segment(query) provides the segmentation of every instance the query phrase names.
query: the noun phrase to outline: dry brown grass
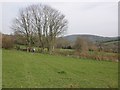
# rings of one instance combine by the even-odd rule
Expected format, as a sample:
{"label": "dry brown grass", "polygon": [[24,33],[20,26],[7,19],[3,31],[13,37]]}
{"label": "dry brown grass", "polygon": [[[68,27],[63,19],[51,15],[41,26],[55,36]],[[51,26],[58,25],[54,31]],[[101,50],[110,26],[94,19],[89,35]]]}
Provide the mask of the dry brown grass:
{"label": "dry brown grass", "polygon": [[97,60],[102,61],[100,60],[110,61],[114,61],[118,62],[118,54],[116,53],[100,52],[96,51],[98,52],[92,52],[92,54],[91,54],[87,52],[81,52],[81,53],[78,51],[66,51],[68,50],[64,51],[56,50],[53,54],[53,55],[57,55],[66,56],[78,58],[83,58]]}

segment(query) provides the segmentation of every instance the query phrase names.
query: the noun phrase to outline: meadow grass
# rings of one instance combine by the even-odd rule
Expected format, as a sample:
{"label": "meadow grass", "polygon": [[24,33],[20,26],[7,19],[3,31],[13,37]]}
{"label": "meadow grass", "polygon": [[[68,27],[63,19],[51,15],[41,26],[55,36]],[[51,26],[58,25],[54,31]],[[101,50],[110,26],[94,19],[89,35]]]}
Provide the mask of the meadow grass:
{"label": "meadow grass", "polygon": [[2,89],[2,49],[0,47],[0,90]]}
{"label": "meadow grass", "polygon": [[3,71],[2,75],[3,75],[2,79],[3,83],[2,81],[3,88],[67,88],[71,87],[76,88],[113,88],[118,87],[118,64],[117,62],[99,61],[88,59],[80,59],[68,57],[51,55],[46,54],[34,53],[29,53],[20,51],[12,50],[3,50],[2,61],[3,65],[2,69]]}

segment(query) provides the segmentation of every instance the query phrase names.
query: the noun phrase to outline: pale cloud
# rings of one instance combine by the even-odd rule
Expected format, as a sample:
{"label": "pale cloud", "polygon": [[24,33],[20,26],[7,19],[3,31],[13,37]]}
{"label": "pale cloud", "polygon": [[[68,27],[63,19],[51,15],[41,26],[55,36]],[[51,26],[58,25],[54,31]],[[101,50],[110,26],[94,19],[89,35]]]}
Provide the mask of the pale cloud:
{"label": "pale cloud", "polygon": [[[54,8],[55,8],[60,11],[65,15],[69,22],[69,27],[67,33],[68,34],[90,34],[106,36],[117,36],[118,34],[118,3],[116,2],[43,2],[41,3],[49,5]],[[3,14],[3,32],[6,33],[10,33],[12,32],[9,27],[11,26],[12,21],[18,14],[20,8],[23,8],[29,5],[34,4],[40,4],[36,2],[16,3],[12,3],[12,2],[10,3],[3,3],[3,8],[2,6]]]}
{"label": "pale cloud", "polygon": [[0,2],[118,2],[120,0],[0,0]]}
{"label": "pale cloud", "polygon": [[0,3],[0,33],[2,30],[2,3]]}

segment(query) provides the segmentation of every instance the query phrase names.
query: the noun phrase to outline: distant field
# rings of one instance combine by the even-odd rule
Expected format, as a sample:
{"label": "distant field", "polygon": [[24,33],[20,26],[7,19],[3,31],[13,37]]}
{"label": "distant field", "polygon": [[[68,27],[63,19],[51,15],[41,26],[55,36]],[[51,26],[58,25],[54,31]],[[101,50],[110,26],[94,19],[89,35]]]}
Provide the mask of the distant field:
{"label": "distant field", "polygon": [[53,56],[45,54],[32,53],[28,53],[20,51],[10,50],[3,50],[3,56],[2,60],[3,64],[2,63],[3,69],[3,78],[2,76],[3,82],[3,88],[8,88],[6,87],[13,88],[47,88],[55,87],[58,88],[65,87],[65,88],[69,87],[78,88],[111,88],[118,87],[118,64],[117,62],[99,61],[87,59],[79,59],[61,56]]}

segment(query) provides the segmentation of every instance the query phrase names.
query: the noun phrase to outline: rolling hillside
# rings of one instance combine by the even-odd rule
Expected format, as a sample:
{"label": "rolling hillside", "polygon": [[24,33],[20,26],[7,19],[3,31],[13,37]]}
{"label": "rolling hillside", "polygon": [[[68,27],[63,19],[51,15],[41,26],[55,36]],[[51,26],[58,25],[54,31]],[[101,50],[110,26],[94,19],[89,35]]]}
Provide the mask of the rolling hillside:
{"label": "rolling hillside", "polygon": [[72,35],[64,36],[64,38],[72,42],[74,42],[75,41],[77,37],[85,38],[93,42],[101,42],[112,41],[110,40],[114,41],[112,40],[118,40],[118,38],[116,37],[105,37],[93,35],[81,34],[83,35],[79,34],[76,34],[78,35]]}

